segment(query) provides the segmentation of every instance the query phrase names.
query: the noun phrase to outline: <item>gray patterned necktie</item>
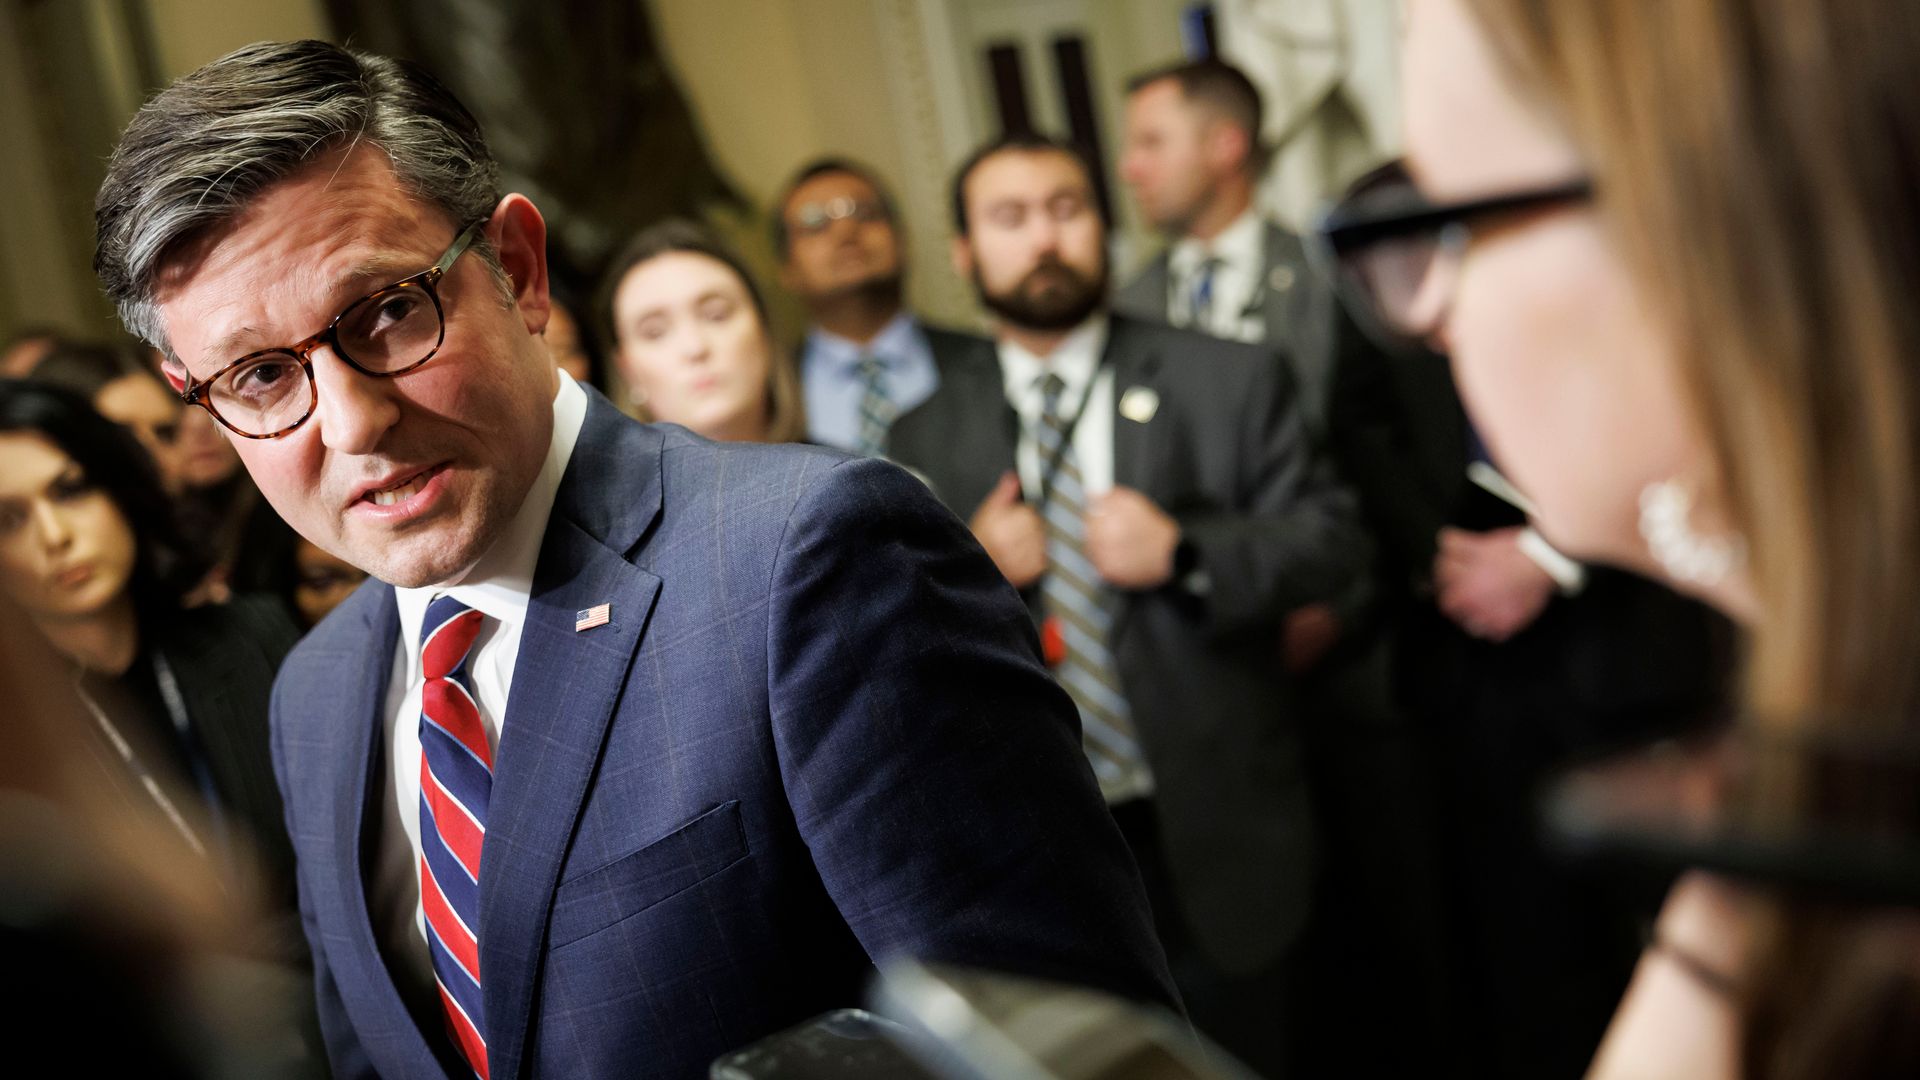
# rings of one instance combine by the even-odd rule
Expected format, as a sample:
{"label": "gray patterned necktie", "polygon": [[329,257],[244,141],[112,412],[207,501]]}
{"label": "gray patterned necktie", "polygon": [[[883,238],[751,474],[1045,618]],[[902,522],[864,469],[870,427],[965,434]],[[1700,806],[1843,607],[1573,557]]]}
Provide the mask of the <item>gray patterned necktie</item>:
{"label": "gray patterned necktie", "polygon": [[1047,571],[1041,589],[1044,612],[1059,630],[1062,653],[1055,675],[1077,705],[1082,721],[1083,747],[1108,802],[1115,803],[1150,793],[1151,783],[1110,646],[1114,599],[1085,553],[1086,496],[1079,465],[1068,435],[1069,420],[1060,413],[1065,384],[1058,374],[1049,372],[1041,377],[1042,415],[1034,436],[1042,463],[1055,462],[1043,515],[1047,537]]}
{"label": "gray patterned necktie", "polygon": [[887,448],[887,435],[898,410],[885,389],[885,366],[879,358],[869,354],[861,356],[855,368],[864,387],[859,408],[859,428],[855,451],[863,456],[880,457],[885,455]]}

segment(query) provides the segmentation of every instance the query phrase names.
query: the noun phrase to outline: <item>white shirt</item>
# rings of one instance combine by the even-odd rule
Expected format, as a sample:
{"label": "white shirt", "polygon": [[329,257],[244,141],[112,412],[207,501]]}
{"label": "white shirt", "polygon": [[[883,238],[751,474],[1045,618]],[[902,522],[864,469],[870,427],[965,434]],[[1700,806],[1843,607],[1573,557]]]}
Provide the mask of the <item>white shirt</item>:
{"label": "white shirt", "polygon": [[[1108,317],[1099,313],[1070,332],[1047,358],[1039,357],[1009,340],[998,343],[1006,397],[1019,415],[1021,430],[1015,461],[1028,498],[1037,498],[1046,463],[1032,435],[1041,421],[1044,396],[1039,382],[1050,371],[1058,374],[1065,383],[1059,406],[1067,422],[1072,423],[1074,410],[1085,396],[1085,412],[1073,429],[1073,449],[1085,492],[1090,497],[1106,492],[1113,486],[1114,456],[1113,452],[1114,376],[1112,368],[1099,363],[1108,337]],[[1089,380],[1094,380],[1090,397],[1087,393]]]}
{"label": "white shirt", "polygon": [[553,430],[545,461],[508,528],[456,585],[394,589],[400,627],[385,709],[385,768],[378,858],[369,895],[370,912],[394,973],[419,1001],[435,993],[418,882],[421,660],[419,636],[427,605],[438,595],[449,595],[488,617],[469,656],[469,669],[490,748],[498,748],[533,577],[554,500],[584,422],[588,401],[585,392],[562,371],[553,404]]}
{"label": "white shirt", "polygon": [[[1265,224],[1251,206],[1209,242],[1186,236],[1174,244],[1169,255],[1168,321],[1174,326],[1190,328],[1223,339],[1251,342],[1261,341],[1266,330],[1262,313],[1254,307],[1259,296],[1265,257]],[[1193,325],[1193,295],[1202,263],[1210,257],[1220,261],[1213,274],[1212,297],[1206,326]]]}

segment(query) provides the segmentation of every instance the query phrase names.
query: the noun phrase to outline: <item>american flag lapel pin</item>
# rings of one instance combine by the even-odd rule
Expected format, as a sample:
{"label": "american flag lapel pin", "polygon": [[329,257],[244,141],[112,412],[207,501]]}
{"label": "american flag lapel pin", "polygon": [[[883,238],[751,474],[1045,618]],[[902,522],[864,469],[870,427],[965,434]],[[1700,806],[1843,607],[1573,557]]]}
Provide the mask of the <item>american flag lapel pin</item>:
{"label": "american flag lapel pin", "polygon": [[610,620],[610,603],[603,603],[595,606],[577,611],[576,615],[575,632],[581,632],[596,627],[608,624]]}

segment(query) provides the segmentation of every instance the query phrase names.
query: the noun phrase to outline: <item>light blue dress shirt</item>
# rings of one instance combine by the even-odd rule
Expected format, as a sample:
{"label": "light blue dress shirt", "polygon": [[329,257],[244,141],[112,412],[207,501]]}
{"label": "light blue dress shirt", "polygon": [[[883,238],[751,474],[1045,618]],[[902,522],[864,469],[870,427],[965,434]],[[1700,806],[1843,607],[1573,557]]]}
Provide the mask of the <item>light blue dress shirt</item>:
{"label": "light blue dress shirt", "polygon": [[884,327],[866,347],[816,327],[810,330],[803,347],[802,378],[810,441],[849,450],[858,448],[865,383],[857,368],[862,357],[870,355],[882,362],[884,387],[899,416],[922,404],[938,388],[938,372],[926,334],[910,314],[903,311]]}

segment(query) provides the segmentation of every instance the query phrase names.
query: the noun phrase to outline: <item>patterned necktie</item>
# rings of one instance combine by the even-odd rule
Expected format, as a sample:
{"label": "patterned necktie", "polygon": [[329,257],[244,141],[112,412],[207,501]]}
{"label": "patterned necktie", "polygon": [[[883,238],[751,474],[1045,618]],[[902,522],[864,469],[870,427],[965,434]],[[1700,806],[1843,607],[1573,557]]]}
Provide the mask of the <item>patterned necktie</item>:
{"label": "patterned necktie", "polygon": [[859,416],[860,422],[855,451],[863,456],[876,457],[884,456],[887,446],[887,436],[895,416],[896,409],[884,386],[885,367],[880,359],[869,354],[861,357],[856,366],[863,388]]}
{"label": "patterned necktie", "polygon": [[1085,553],[1085,492],[1076,453],[1068,440],[1068,420],[1060,412],[1065,383],[1057,373],[1050,372],[1041,377],[1042,415],[1035,437],[1043,467],[1055,461],[1043,515],[1047,534],[1047,571],[1041,588],[1044,611],[1059,631],[1062,650],[1055,676],[1077,704],[1082,722],[1083,747],[1107,800],[1112,804],[1149,793],[1151,784],[1109,643],[1113,598]]}
{"label": "patterned necktie", "polygon": [[420,887],[430,955],[449,1030],[463,1057],[482,1080],[489,1077],[479,967],[479,873],[492,778],[492,756],[467,667],[468,656],[486,617],[449,596],[441,596],[430,602],[422,628],[420,820]]}

